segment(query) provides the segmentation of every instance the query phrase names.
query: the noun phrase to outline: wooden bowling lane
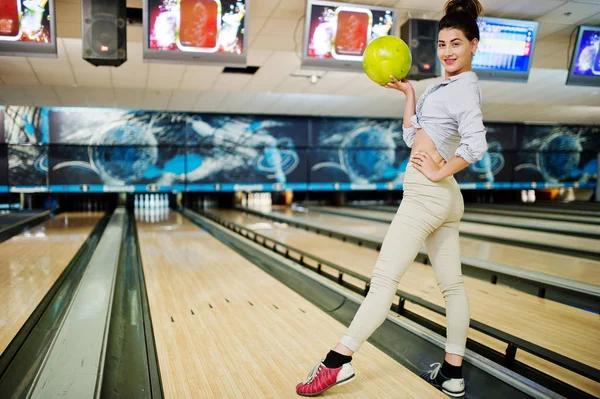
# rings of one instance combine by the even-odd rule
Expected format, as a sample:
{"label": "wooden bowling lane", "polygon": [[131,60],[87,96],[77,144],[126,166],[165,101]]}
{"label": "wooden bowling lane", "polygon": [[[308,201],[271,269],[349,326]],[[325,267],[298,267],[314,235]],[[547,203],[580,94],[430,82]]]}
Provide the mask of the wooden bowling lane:
{"label": "wooden bowling lane", "polygon": [[390,224],[386,223],[371,222],[351,217],[323,213],[311,210],[303,211],[293,210],[287,207],[274,207],[270,210],[256,209],[259,211],[266,213],[270,212],[274,214],[289,216],[320,224],[325,227],[328,226],[339,228],[343,228],[347,232],[363,236],[372,236],[373,238],[384,237]]}
{"label": "wooden bowling lane", "polygon": [[[600,261],[576,257],[563,254],[551,253],[544,251],[464,237],[460,237],[461,255],[525,269],[591,284],[600,285]],[[383,240],[390,223],[367,221],[354,218],[315,212],[302,213],[288,210],[287,215],[299,217],[327,226],[334,226],[358,234],[365,234],[369,230],[373,235]],[[273,210],[280,213],[285,214],[283,210]],[[394,216],[391,213],[390,220]]]}
{"label": "wooden bowling lane", "polygon": [[[528,365],[531,367],[544,372],[570,384],[594,396],[600,396],[600,384],[597,382],[580,375],[568,371],[550,362],[522,350],[516,352],[516,360]],[[479,342],[495,350],[500,353],[505,353],[506,349],[506,343],[505,343],[478,331],[471,329],[468,334],[469,339]],[[445,325],[445,320],[444,316],[429,310],[417,304],[406,302],[404,308],[441,325]]]}
{"label": "wooden bowling lane", "polygon": [[466,209],[466,214],[475,216],[488,215],[499,217],[524,218],[529,221],[542,221],[545,223],[551,222],[549,226],[561,226],[578,228],[582,225],[595,226],[597,227],[596,223],[600,223],[600,218],[588,216],[584,216],[564,215],[548,213],[535,213],[519,211],[496,211],[481,209],[470,209]]}
{"label": "wooden bowling lane", "polygon": [[[345,331],[345,327],[275,279],[178,214],[171,213],[168,220],[155,224],[136,222],[164,393],[167,398],[296,398],[295,385],[304,379],[312,367],[339,339]],[[445,396],[367,342],[355,357],[356,381],[333,389],[325,396],[335,398],[393,397],[398,398],[445,398]]]}
{"label": "wooden bowling lane", "polygon": [[[492,206],[485,208],[479,206],[474,207],[469,204],[465,204],[465,214],[473,215],[476,214],[483,214],[499,216],[503,216],[522,217],[530,219],[538,220],[555,221],[568,222],[580,224],[591,224],[600,223],[600,217],[570,215],[548,212],[533,212],[514,210],[505,210],[497,209]],[[369,206],[368,209],[378,210],[385,212],[395,212],[399,206]]]}
{"label": "wooden bowling lane", "polygon": [[[481,235],[489,237],[495,237],[540,245],[548,245],[571,250],[581,250],[600,255],[600,248],[597,238],[592,238],[578,237],[561,234],[560,232],[553,233],[549,232],[535,231],[513,227],[498,226],[465,221],[463,219],[460,224],[460,232]],[[350,213],[355,216],[364,216],[384,219],[391,222],[394,216],[392,213],[379,213],[375,211],[352,208],[341,208],[323,207],[316,210],[321,209],[346,213]],[[596,226],[583,225],[579,227],[582,232],[599,233],[600,228]],[[493,219],[498,220],[493,216],[487,216],[488,220]],[[563,227],[567,222],[553,222],[556,223],[562,223]],[[568,225],[572,226],[577,224],[569,223]],[[507,220],[511,218],[504,217],[503,219]],[[374,216],[375,212],[379,216]],[[516,221],[520,218],[514,218]],[[532,221],[539,223],[539,221]]]}
{"label": "wooden bowling lane", "polygon": [[[524,213],[520,215],[503,214],[499,215],[495,215],[491,213],[465,210],[464,218],[473,223],[501,223],[509,225],[513,227],[527,229],[539,229],[551,231],[558,234],[567,233],[576,233],[582,235],[596,236],[600,237],[600,225],[585,223],[580,223],[571,221],[543,220],[539,218],[530,218],[530,214]],[[324,207],[327,209],[364,217],[382,218],[391,216],[397,211],[398,207],[393,208],[389,207],[382,210],[378,210],[354,207]]]}
{"label": "wooden bowling lane", "polygon": [[497,203],[491,204],[473,203],[468,205],[470,208],[475,209],[479,208],[505,211],[503,210],[520,211],[534,213],[550,213],[560,215],[572,215],[596,218],[600,218],[600,204],[593,202],[574,202],[566,203],[560,202],[542,203],[538,202],[534,204],[501,204]]}
{"label": "wooden bowling lane", "polygon": [[497,216],[484,213],[468,212],[464,214],[466,217],[476,219],[475,223],[503,223],[512,225],[519,228],[523,228],[531,230],[539,229],[543,229],[554,232],[557,234],[576,234],[596,237],[600,237],[600,225],[590,224],[584,224],[575,222],[559,221],[543,220],[521,216],[513,216],[505,215]]}
{"label": "wooden bowling lane", "polygon": [[[470,299],[472,319],[490,326],[596,368],[600,368],[600,321],[598,315],[508,288],[465,276],[465,282]],[[370,278],[378,254],[375,250],[294,228],[284,224],[275,224],[268,220],[238,211],[214,210],[216,214],[233,222],[258,231],[262,234],[312,254]],[[431,267],[414,262],[401,280],[398,289],[443,307],[444,302]],[[536,357],[520,354],[523,361],[547,373],[590,392],[600,393],[600,384],[548,363],[540,363]],[[481,335],[471,329],[468,336],[481,342]]]}
{"label": "wooden bowling lane", "polygon": [[99,213],[65,213],[57,216],[0,244],[0,353],[2,353],[58,278],[89,235],[103,214]]}

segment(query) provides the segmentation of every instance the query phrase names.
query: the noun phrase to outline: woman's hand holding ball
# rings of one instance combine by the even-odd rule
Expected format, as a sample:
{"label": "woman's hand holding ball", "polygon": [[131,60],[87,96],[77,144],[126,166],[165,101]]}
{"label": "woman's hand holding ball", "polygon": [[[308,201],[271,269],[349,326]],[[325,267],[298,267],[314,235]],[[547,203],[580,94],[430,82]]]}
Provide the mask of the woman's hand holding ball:
{"label": "woman's hand holding ball", "polygon": [[411,91],[414,91],[414,88],[413,88],[411,83],[405,78],[404,78],[399,81],[392,75],[390,75],[390,82],[382,86],[389,89],[395,89],[400,91],[406,94]]}

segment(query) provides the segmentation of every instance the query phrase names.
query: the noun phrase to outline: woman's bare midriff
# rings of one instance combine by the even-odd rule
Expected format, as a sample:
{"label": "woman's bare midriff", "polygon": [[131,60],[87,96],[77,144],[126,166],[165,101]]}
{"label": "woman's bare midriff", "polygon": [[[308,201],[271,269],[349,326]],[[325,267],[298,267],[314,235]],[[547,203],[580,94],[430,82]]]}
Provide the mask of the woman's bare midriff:
{"label": "woman's bare midriff", "polygon": [[439,163],[444,159],[437,151],[434,143],[423,128],[419,128],[416,133],[412,148],[411,155],[412,156],[418,152],[422,153],[425,152],[429,154],[433,158],[434,162]]}

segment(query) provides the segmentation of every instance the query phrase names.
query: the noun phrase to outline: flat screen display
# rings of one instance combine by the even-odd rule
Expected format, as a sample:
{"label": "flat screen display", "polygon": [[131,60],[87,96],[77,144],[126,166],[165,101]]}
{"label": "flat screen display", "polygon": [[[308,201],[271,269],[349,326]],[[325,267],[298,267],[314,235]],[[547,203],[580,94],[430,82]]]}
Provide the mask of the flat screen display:
{"label": "flat screen display", "polygon": [[580,26],[576,43],[572,56],[569,72],[566,85],[600,86],[600,27],[584,26]]}
{"label": "flat screen display", "polygon": [[364,52],[369,42],[378,37],[395,34],[395,28],[396,13],[394,8],[380,7],[322,1],[308,0],[307,5],[303,48],[302,67],[307,68],[349,70],[361,71]]}
{"label": "flat screen display", "polygon": [[246,64],[247,42],[247,27],[249,0],[144,0],[144,59],[149,60],[176,61],[203,64],[215,64],[227,66],[238,66]]}
{"label": "flat screen display", "polygon": [[478,21],[481,39],[471,66],[481,79],[524,81],[528,80],[538,26],[537,22],[484,17]]}
{"label": "flat screen display", "polygon": [[57,57],[56,45],[54,9],[54,0],[0,0],[0,56],[53,57]]}

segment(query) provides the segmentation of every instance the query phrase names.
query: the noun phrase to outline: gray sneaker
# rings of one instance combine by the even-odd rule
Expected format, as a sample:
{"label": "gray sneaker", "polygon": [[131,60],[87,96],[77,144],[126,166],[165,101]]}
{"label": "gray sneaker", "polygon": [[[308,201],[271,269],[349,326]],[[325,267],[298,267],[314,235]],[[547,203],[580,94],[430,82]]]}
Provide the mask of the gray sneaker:
{"label": "gray sneaker", "polygon": [[453,397],[463,397],[465,394],[465,385],[464,378],[446,378],[441,372],[442,365],[439,363],[434,363],[429,366],[433,368],[420,376],[429,383],[440,390],[447,395]]}

